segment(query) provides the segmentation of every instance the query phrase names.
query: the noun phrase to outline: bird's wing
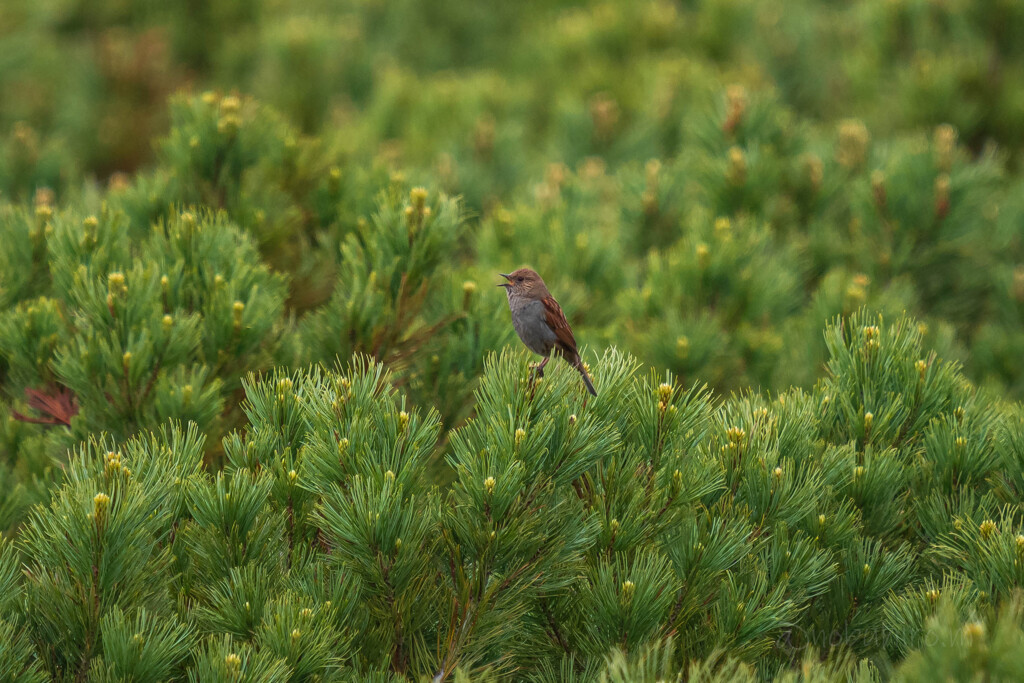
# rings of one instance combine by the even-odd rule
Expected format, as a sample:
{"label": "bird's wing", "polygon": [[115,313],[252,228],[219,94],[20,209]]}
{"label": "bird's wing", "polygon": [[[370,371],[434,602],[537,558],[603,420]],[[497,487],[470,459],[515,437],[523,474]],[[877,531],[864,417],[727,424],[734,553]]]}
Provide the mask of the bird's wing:
{"label": "bird's wing", "polygon": [[562,310],[556,300],[549,295],[542,300],[547,324],[555,333],[557,340],[557,344],[573,354],[577,353],[576,343],[570,327]]}

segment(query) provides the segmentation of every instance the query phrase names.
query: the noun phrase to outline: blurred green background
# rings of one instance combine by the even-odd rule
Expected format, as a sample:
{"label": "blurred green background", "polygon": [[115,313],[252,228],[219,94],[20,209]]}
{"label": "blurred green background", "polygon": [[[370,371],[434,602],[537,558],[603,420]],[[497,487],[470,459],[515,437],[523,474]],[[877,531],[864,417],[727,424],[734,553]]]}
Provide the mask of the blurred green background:
{"label": "blurred green background", "polygon": [[444,153],[459,161],[469,147],[503,152],[504,182],[476,190],[479,203],[502,198],[546,160],[573,164],[592,153],[613,164],[680,153],[695,109],[707,111],[710,98],[730,82],[772,93],[799,117],[792,124],[833,124],[851,116],[862,119],[875,139],[952,124],[966,147],[976,154],[992,143],[1013,157],[1023,141],[1024,93],[1020,92],[1023,12],[1013,0],[899,0],[848,2],[568,2],[352,1],[221,0],[166,3],[143,0],[7,0],[0,11],[0,119],[11,143],[35,142],[52,153],[58,141],[68,164],[41,169],[36,181],[71,182],[80,172],[104,178],[117,171],[129,171],[153,161],[151,140],[169,124],[164,98],[181,87],[236,89],[255,96],[284,113],[303,133],[321,134],[358,155],[384,155],[402,163],[432,168]]}

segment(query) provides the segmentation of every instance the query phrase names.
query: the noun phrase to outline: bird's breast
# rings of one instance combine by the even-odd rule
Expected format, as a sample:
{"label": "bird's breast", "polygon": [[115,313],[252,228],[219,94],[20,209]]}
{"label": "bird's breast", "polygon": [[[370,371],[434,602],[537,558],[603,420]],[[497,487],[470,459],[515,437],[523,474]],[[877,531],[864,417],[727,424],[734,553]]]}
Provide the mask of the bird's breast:
{"label": "bird's breast", "polygon": [[509,292],[509,303],[512,316],[513,326],[523,343],[533,352],[542,355],[548,355],[555,344],[556,336],[554,332],[547,323],[546,314],[543,302],[535,299],[528,299],[515,295]]}

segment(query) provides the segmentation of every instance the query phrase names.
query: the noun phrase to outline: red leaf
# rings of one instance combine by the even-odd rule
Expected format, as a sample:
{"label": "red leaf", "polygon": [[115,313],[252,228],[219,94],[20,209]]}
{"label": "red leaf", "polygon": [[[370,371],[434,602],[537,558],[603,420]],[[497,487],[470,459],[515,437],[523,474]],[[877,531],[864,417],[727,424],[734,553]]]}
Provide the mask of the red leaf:
{"label": "red leaf", "polygon": [[49,393],[31,388],[26,388],[25,393],[29,407],[42,414],[42,417],[30,417],[22,414],[17,411],[13,411],[13,417],[20,421],[38,424],[62,424],[70,427],[71,420],[79,411],[77,399],[71,390],[59,385],[54,385]]}

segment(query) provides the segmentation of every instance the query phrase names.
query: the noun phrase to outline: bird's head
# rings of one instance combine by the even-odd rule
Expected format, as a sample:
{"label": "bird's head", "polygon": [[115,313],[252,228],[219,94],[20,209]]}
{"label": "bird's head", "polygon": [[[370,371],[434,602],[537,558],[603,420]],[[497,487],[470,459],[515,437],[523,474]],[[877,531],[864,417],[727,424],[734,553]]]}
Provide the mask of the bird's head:
{"label": "bird's head", "polygon": [[547,289],[541,277],[533,270],[529,268],[521,268],[508,274],[499,274],[508,281],[497,285],[507,289],[509,293],[528,298],[542,298],[548,295]]}

